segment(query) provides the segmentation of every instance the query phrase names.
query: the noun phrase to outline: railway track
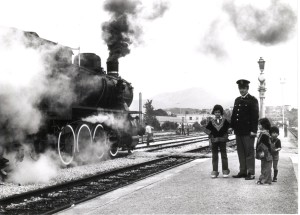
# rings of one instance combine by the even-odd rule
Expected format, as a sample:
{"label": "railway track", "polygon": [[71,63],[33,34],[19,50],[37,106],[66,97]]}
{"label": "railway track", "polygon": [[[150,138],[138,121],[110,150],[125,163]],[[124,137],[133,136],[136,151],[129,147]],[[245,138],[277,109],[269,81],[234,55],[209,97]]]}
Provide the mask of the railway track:
{"label": "railway track", "polygon": [[[163,156],[165,157],[155,159],[150,161],[115,170],[91,176],[57,185],[23,193],[0,199],[0,214],[52,214],[70,207],[75,204],[91,199],[127,185],[158,173],[188,162],[195,159],[195,157],[177,156]],[[174,145],[164,146],[167,147],[178,147],[179,141],[184,141],[183,145],[191,144],[200,140],[205,141],[208,137],[200,137],[189,140],[180,140]],[[203,156],[209,152],[209,146],[203,146],[196,149],[185,152],[192,153],[202,153]]]}
{"label": "railway track", "polygon": [[[159,147],[163,148],[163,146],[165,146],[178,143],[183,143],[188,142],[195,141],[195,142],[203,140],[208,140],[208,136],[196,136],[194,137],[188,137],[177,139],[172,139],[160,141],[156,140],[155,142],[150,143],[150,145],[149,146],[143,145],[137,145],[135,149],[144,149],[155,148]],[[149,151],[148,149],[147,151]]]}
{"label": "railway track", "polygon": [[[184,139],[190,137],[197,137],[202,136],[206,136],[208,135],[190,134],[189,136],[183,135],[179,135],[173,134],[175,135],[166,135],[158,136],[154,136],[154,140],[157,142],[158,141],[165,141],[169,140]],[[146,143],[146,136],[142,137],[144,138],[140,138],[139,144],[143,144]]]}
{"label": "railway track", "polygon": [[[145,150],[148,152],[159,151],[164,149],[180,147],[192,144],[194,143],[207,141],[209,140],[208,136],[202,136],[204,137],[191,138],[179,141],[175,141],[164,143],[159,143],[155,145],[151,145],[150,147],[152,148]],[[236,140],[234,139],[230,139],[230,141]]]}
{"label": "railway track", "polygon": [[298,131],[296,129],[288,128],[288,130],[297,140],[298,138]]}
{"label": "railway track", "polygon": [[61,184],[29,192],[16,195],[1,199],[0,201],[1,209],[1,214],[52,214],[54,213],[70,207],[75,204],[97,197],[111,191],[135,182],[142,179],[185,163],[190,162],[194,158],[165,156],[161,158],[120,169],[88,177],[82,179]]}

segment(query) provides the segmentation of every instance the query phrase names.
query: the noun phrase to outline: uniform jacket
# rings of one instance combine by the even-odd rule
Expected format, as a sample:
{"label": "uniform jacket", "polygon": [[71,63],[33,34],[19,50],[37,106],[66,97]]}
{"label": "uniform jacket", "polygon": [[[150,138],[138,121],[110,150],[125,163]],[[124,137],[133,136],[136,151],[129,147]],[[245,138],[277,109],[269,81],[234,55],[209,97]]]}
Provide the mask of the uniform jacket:
{"label": "uniform jacket", "polygon": [[245,98],[239,97],[237,97],[235,101],[231,118],[231,126],[233,129],[236,135],[250,135],[250,131],[251,132],[257,133],[258,126],[259,110],[258,105],[258,101],[255,97],[248,94]]}

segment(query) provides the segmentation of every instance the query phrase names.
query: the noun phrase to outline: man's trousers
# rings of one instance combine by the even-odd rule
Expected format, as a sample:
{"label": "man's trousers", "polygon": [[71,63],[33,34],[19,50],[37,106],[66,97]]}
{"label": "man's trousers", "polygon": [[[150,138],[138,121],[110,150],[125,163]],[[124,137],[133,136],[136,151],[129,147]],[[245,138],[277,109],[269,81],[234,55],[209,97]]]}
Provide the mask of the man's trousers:
{"label": "man's trousers", "polygon": [[255,137],[252,137],[249,135],[242,136],[236,135],[237,150],[240,166],[240,174],[248,174],[255,175],[255,158],[254,147]]}

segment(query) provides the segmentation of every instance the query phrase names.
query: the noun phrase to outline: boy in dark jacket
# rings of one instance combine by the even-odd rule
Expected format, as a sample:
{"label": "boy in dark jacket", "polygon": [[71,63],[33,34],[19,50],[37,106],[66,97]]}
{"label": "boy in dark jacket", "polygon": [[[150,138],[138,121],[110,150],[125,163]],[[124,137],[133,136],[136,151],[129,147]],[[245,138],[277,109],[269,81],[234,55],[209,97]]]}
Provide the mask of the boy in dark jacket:
{"label": "boy in dark jacket", "polygon": [[213,170],[211,174],[211,178],[215,178],[219,175],[218,168],[218,149],[220,149],[222,163],[223,177],[228,177],[230,171],[228,168],[228,161],[226,149],[226,143],[228,140],[228,135],[227,131],[230,126],[229,122],[223,117],[223,107],[220,105],[215,105],[212,112],[215,116],[215,119],[211,120],[206,127],[205,134],[206,132],[209,136],[212,146],[212,160]]}
{"label": "boy in dark jacket", "polygon": [[277,182],[278,169],[279,153],[280,149],[281,151],[281,142],[279,138],[278,139],[279,134],[279,130],[276,126],[272,126],[270,130],[271,138],[271,143],[274,144],[274,150],[272,154],[273,160],[273,166],[274,174],[272,182]]}
{"label": "boy in dark jacket", "polygon": [[258,181],[256,183],[259,185],[264,185],[262,184],[270,185],[272,180],[271,175],[272,162],[271,145],[270,137],[269,132],[271,125],[268,119],[267,118],[263,118],[259,120],[259,124],[258,124],[260,132],[260,133],[257,139],[256,150],[256,158],[260,160],[261,160],[261,174]]}

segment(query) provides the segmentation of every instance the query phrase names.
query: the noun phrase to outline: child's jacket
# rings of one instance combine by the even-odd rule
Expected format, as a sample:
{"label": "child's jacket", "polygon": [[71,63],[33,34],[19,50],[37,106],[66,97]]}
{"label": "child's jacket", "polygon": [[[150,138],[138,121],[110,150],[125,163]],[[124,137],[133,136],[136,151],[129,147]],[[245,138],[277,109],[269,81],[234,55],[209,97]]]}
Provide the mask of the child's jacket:
{"label": "child's jacket", "polygon": [[227,142],[228,140],[228,134],[227,132],[230,126],[230,123],[223,117],[220,119],[213,119],[210,121],[209,122],[206,127],[205,133],[207,133],[211,139],[212,142]]}
{"label": "child's jacket", "polygon": [[[281,143],[280,139],[276,138],[277,139],[272,139],[271,137],[271,141],[273,145],[275,148],[276,149],[281,148]],[[279,151],[274,151],[276,150],[272,151],[273,160],[279,160]]]}
{"label": "child's jacket", "polygon": [[256,158],[260,160],[272,161],[272,153],[270,137],[269,133],[266,131],[262,131],[259,135],[257,140],[256,149]]}

